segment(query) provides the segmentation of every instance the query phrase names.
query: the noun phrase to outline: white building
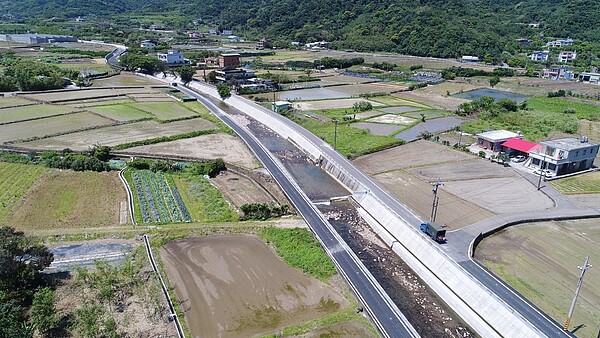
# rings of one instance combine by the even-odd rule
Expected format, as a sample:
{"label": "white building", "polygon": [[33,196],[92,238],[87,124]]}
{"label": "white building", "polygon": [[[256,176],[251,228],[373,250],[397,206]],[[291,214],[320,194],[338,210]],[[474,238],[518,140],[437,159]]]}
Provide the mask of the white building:
{"label": "white building", "polygon": [[577,52],[575,51],[561,51],[559,54],[558,61],[562,63],[571,62],[576,58],[577,54]]}
{"label": "white building", "polygon": [[477,63],[479,62],[479,58],[476,56],[463,55],[461,59],[461,62],[466,63]]}
{"label": "white building", "polygon": [[150,40],[145,40],[141,42],[140,45],[141,48],[150,49],[154,49],[156,47],[156,43]]}
{"label": "white building", "polygon": [[548,61],[549,55],[550,52],[547,50],[543,51],[535,51],[527,57],[531,60],[535,61],[544,62]]}
{"label": "white building", "polygon": [[558,47],[569,46],[573,45],[574,41],[573,39],[569,38],[565,39],[561,39],[549,42],[545,45],[548,47]]}
{"label": "white building", "polygon": [[226,36],[230,36],[234,35],[234,33],[233,29],[224,29],[221,34],[221,35]]}
{"label": "white building", "polygon": [[562,175],[585,170],[590,169],[593,165],[596,156],[597,156],[600,145],[589,141],[587,137],[583,136],[580,138],[566,138],[539,142],[543,147],[530,152],[531,163],[530,166],[546,169],[557,175]]}
{"label": "white building", "polygon": [[182,64],[186,63],[182,52],[175,50],[168,50],[167,53],[157,53],[157,55],[158,59],[167,63],[168,64]]}
{"label": "white building", "polygon": [[588,72],[583,73],[579,74],[578,81],[583,82],[595,84],[600,84],[600,73]]}

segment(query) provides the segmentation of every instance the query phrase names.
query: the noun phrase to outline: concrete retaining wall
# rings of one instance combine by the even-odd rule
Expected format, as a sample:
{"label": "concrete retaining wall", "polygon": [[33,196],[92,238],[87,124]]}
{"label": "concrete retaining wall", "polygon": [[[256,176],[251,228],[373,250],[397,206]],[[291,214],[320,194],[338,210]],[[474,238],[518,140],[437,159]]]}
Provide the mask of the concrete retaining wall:
{"label": "concrete retaining wall", "polygon": [[355,199],[363,209],[361,213],[374,230],[432,289],[475,330],[484,337],[531,337],[544,336],[517,313],[516,313],[498,298],[492,295],[488,289],[477,281],[468,277],[467,273],[457,264],[449,259],[444,253],[437,248],[432,246],[432,241],[413,228],[409,228],[371,194],[355,195]]}
{"label": "concrete retaining wall", "polygon": [[[267,126],[280,135],[289,139],[301,148],[315,161],[319,161],[324,169],[354,193],[353,197],[360,207],[359,212],[382,239],[388,245],[457,313],[480,335],[486,337],[543,337],[542,333],[490,291],[435,246],[433,242],[393,212],[375,196],[363,187],[355,178],[348,174],[333,160],[326,157],[315,144],[297,132],[296,128],[301,128],[291,124],[269,110],[251,103],[245,99],[234,96],[227,100],[228,104],[242,111]],[[215,97],[220,98],[215,88],[193,82],[192,86]]]}

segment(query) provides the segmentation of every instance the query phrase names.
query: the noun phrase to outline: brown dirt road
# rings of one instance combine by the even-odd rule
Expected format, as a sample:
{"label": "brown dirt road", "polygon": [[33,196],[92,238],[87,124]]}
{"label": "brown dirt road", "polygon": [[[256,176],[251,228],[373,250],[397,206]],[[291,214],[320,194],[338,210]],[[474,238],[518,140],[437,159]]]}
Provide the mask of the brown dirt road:
{"label": "brown dirt road", "polygon": [[290,267],[276,256],[264,242],[255,236],[225,235],[197,238],[189,238],[170,242],[160,249],[161,256],[182,308],[185,312],[185,319],[193,337],[245,337],[275,332],[284,327],[305,322],[339,310],[348,306],[349,302],[333,288],[315,279],[309,278],[300,271]]}

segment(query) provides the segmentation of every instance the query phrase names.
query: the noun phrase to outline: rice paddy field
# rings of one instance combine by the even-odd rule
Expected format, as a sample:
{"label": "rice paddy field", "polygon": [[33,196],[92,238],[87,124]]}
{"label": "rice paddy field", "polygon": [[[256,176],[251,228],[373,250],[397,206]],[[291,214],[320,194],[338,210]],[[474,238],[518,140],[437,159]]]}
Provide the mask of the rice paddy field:
{"label": "rice paddy field", "polygon": [[209,121],[199,118],[188,120],[178,121],[167,123],[161,123],[154,121],[144,121],[133,123],[112,126],[77,132],[70,133],[44,139],[18,143],[19,146],[43,150],[61,150],[65,148],[70,148],[74,150],[86,150],[90,145],[97,144],[111,146],[165,136],[171,136],[195,131],[216,129],[216,125]]}
{"label": "rice paddy field", "polygon": [[107,105],[97,106],[92,107],[88,107],[85,109],[101,115],[107,118],[113,119],[119,121],[127,121],[143,119],[148,118],[152,118],[152,116],[146,112],[132,107],[126,104],[111,104]]}
{"label": "rice paddy field", "polygon": [[32,105],[16,107],[0,108],[0,124],[43,117],[69,113],[77,110],[76,108],[42,104],[35,104],[37,105]]}
{"label": "rice paddy field", "polygon": [[14,96],[8,97],[4,97],[0,95],[0,108],[13,107],[23,105],[33,104],[35,102],[32,102],[23,98],[18,97]]}
{"label": "rice paddy field", "polygon": [[21,202],[25,194],[40,177],[50,170],[40,166],[20,164],[16,164],[0,162],[0,224],[2,224],[6,221],[7,217]]}
{"label": "rice paddy field", "polygon": [[68,133],[87,128],[105,126],[114,123],[114,121],[88,112],[81,112],[71,114],[46,118],[37,120],[28,121],[0,126],[0,143],[20,140],[24,140],[58,134]]}
{"label": "rice paddy field", "polygon": [[570,195],[575,194],[600,194],[600,171],[597,171],[588,173],[571,177],[554,180],[549,183],[562,193]]}
{"label": "rice paddy field", "polygon": [[189,117],[197,115],[195,112],[189,109],[185,105],[172,102],[154,102],[152,103],[136,103],[131,105],[131,107],[150,113],[154,116],[159,120],[171,120],[180,118]]}

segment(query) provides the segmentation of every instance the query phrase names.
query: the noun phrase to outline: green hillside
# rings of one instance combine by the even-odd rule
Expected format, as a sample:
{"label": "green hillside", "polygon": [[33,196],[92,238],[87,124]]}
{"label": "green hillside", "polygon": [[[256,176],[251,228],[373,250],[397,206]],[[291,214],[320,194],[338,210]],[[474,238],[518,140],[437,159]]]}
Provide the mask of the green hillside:
{"label": "green hillside", "polygon": [[[306,42],[323,40],[333,41],[336,48],[360,51],[385,51],[424,56],[455,57],[466,54],[499,56],[503,51],[514,53],[520,48],[515,39],[521,37],[533,38],[533,47],[542,47],[546,41],[540,36],[562,38],[571,37],[577,40],[600,44],[600,0],[426,0],[322,0],[259,0],[255,1],[239,0],[205,0],[201,1],[165,0],[149,0],[142,3],[131,0],[110,1],[104,0],[69,0],[65,2],[61,0],[40,1],[36,0],[0,0],[0,6],[9,14],[19,14],[25,18],[38,17],[72,17],[91,14],[102,16],[114,15],[135,17],[139,15],[153,15],[160,13],[182,16],[192,19],[201,18],[210,23],[218,23],[223,28],[232,28],[239,34],[249,38],[269,37],[276,41],[295,41]],[[581,44],[578,51],[593,50],[592,59],[598,57],[596,48]],[[528,28],[527,23],[540,23],[540,28]]]}

